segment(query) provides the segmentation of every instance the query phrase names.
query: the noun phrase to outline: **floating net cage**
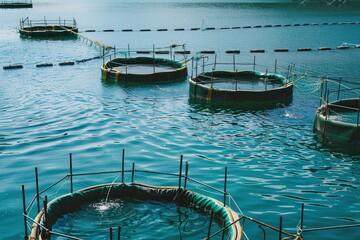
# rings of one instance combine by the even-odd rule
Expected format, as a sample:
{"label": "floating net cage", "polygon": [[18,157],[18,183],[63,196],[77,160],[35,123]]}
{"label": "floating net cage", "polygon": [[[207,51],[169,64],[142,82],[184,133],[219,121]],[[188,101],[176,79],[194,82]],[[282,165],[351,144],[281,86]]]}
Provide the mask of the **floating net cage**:
{"label": "floating net cage", "polygon": [[[190,95],[192,98],[216,102],[229,102],[249,107],[274,106],[280,103],[288,103],[292,101],[294,76],[292,65],[285,69],[280,67],[275,64],[274,73],[269,73],[267,69],[263,73],[255,68],[266,67],[256,63],[256,58],[254,57],[253,63],[244,63],[236,62],[234,54],[231,62],[222,62],[217,60],[216,54],[214,61],[208,64],[209,56],[199,56],[195,58],[192,63],[192,74],[189,80],[190,86]],[[286,72],[287,77],[280,74],[280,71]]]}
{"label": "floating net cage", "polygon": [[[117,209],[124,208],[123,204],[140,201],[164,203],[174,205],[177,213],[180,207],[191,210],[192,214],[196,214],[194,219],[206,218],[207,222],[201,224],[201,231],[197,230],[195,239],[230,239],[235,240],[248,239],[243,228],[245,220],[255,226],[260,226],[266,240],[266,228],[274,234],[278,234],[279,239],[301,239],[300,234],[288,232],[282,228],[282,221],[278,228],[244,215],[232,196],[227,190],[227,168],[225,168],[224,189],[222,190],[199,181],[189,176],[189,165],[187,161],[183,172],[183,156],[180,157],[180,163],[179,174],[135,169],[134,162],[131,170],[125,170],[125,158],[123,149],[122,166],[121,170],[73,174],[72,157],[70,153],[70,173],[43,190],[39,190],[38,171],[35,167],[36,193],[30,203],[26,206],[25,197],[25,187],[22,185],[23,198],[25,234],[25,239],[48,239],[56,237],[63,239],[81,239],[108,238],[98,233],[100,231],[109,233],[111,240],[113,235],[113,229],[118,229],[118,239],[120,239],[120,229],[125,230],[129,225],[111,227],[107,229],[102,229],[109,220],[103,217],[99,218],[104,222],[97,223],[96,227],[92,228],[93,232],[76,229],[74,234],[70,234],[58,227],[73,219],[69,214],[75,214],[90,205],[96,203],[98,208],[107,209],[112,213],[112,218],[118,219],[122,217],[117,215]],[[160,178],[176,182],[175,186],[156,186],[135,182],[135,178],[145,178],[148,183],[150,178],[158,183]],[[76,191],[74,190],[73,183],[77,178],[85,178],[85,181],[76,181],[76,185],[84,185],[94,181],[98,183],[105,175],[116,178],[110,183],[102,183],[88,186]],[[96,219],[85,218],[78,221],[79,225],[72,226],[72,228],[81,228]],[[181,233],[181,228],[174,223],[169,226],[177,229],[179,235],[184,237],[185,233]],[[60,191],[66,182],[70,184],[70,192]],[[150,232],[137,229],[138,233],[145,237],[149,236]],[[147,220],[147,210],[139,215],[139,218]],[[132,179],[125,183],[125,174]],[[44,200],[42,210],[40,206],[40,199]],[[188,224],[186,231],[194,225],[200,224]],[[190,214],[186,213],[182,216],[188,218]],[[119,200],[123,201],[118,205],[114,203]],[[130,214],[123,211],[120,215],[126,215]],[[208,194],[198,193],[199,190]],[[196,192],[190,188],[197,188]],[[186,224],[190,220],[185,219]],[[156,229],[150,230],[156,233]],[[131,229],[131,233],[137,232]],[[91,175],[94,179],[89,179]],[[223,200],[218,200],[219,196]],[[35,214],[35,218],[30,216]],[[124,236],[125,238],[134,236]],[[234,207],[230,208],[231,203]]]}
{"label": "floating net cage", "polygon": [[31,8],[33,7],[32,0],[1,0],[0,3],[0,8]]}
{"label": "floating net cage", "polygon": [[[117,52],[125,56],[123,57],[116,57],[116,49],[114,48],[114,52],[108,55],[109,60],[102,65],[101,69],[102,75],[102,79],[107,82],[126,83],[140,83],[169,82],[182,81],[186,79],[187,75],[187,68],[186,59],[180,60],[175,60],[175,52],[162,50],[162,51],[153,49],[152,51],[136,51],[136,57],[130,57],[130,51],[125,53],[123,52]],[[164,54],[169,55],[169,58],[158,57],[159,54],[164,55]],[[142,56],[145,54],[152,54],[152,56]]]}
{"label": "floating net cage", "polygon": [[20,28],[19,30],[20,36],[25,37],[46,38],[53,37],[77,37],[76,33],[78,32],[77,24],[75,19],[69,20],[64,20],[59,18],[58,20],[48,20],[45,18],[42,20],[30,20],[28,17],[20,20]]}
{"label": "floating net cage", "polygon": [[325,77],[320,79],[320,107],[316,110],[314,124],[314,131],[318,140],[326,145],[337,149],[356,154],[360,154],[360,95],[359,91],[360,84],[355,81],[338,78]]}

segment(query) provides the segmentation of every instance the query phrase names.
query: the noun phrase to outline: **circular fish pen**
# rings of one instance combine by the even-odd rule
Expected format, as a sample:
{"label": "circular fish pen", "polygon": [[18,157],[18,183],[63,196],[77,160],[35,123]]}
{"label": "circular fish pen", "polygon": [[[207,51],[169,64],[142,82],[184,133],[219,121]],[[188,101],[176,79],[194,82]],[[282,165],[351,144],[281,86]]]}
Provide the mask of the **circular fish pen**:
{"label": "circular fish pen", "polygon": [[[185,173],[183,173],[183,156],[180,157],[180,166],[178,174],[136,169],[133,162],[131,170],[125,170],[125,152],[123,148],[121,170],[81,173],[73,174],[72,154],[70,154],[70,173],[41,190],[39,184],[38,168],[35,168],[36,192],[30,203],[26,205],[25,186],[22,184],[23,211],[25,235],[24,239],[32,240],[36,239],[43,240],[55,237],[70,239],[108,239],[109,233],[111,240],[114,226],[118,229],[118,240],[121,232],[121,238],[162,239],[221,239],[240,240],[244,237],[249,239],[244,230],[245,221],[256,228],[260,227],[261,233],[265,238],[267,229],[282,236],[286,235],[286,239],[302,239],[298,233],[291,233],[283,229],[281,217],[279,228],[245,215],[236,202],[233,196],[227,190],[227,166],[225,169],[223,190],[189,177],[189,163],[185,163]],[[149,180],[158,182],[160,175],[169,177],[170,182],[176,180],[175,186],[151,186]],[[73,182],[75,177],[84,179],[80,181],[76,180],[76,185],[83,187],[75,192]],[[145,176],[146,185],[135,181],[135,172],[142,180]],[[115,179],[110,183],[101,183],[109,174],[111,179]],[[70,191],[62,189],[66,182],[70,182]],[[125,173],[131,173],[131,180],[125,181]],[[301,225],[303,221],[303,205],[300,221]],[[197,193],[189,189],[195,186]],[[43,208],[40,207],[40,199],[43,200]],[[95,184],[88,187],[89,180]],[[95,179],[89,179],[89,176],[96,175]],[[219,194],[223,201],[218,200]],[[119,177],[122,180],[116,181]]]}
{"label": "circular fish pen", "polygon": [[204,72],[198,75],[194,78],[189,78],[190,88],[190,95],[192,98],[199,99],[220,101],[238,103],[246,103],[244,104],[252,103],[265,104],[289,102],[292,100],[293,86],[293,82],[278,74],[271,74],[255,71],[250,71],[247,70],[243,71],[218,71]]}
{"label": "circular fish pen", "polygon": [[67,37],[77,37],[76,33],[78,32],[77,24],[75,19],[71,20],[63,20],[59,19],[57,20],[48,20],[44,18],[43,20],[30,20],[28,17],[20,20],[20,28],[19,30],[20,36],[25,37],[46,38]]}
{"label": "circular fish pen", "polygon": [[143,83],[164,82],[168,82],[184,80],[187,75],[187,67],[186,63],[180,62],[178,61],[160,58],[142,57],[137,57],[133,58],[115,58],[107,62],[101,67],[102,75],[102,79],[106,81],[111,81],[119,83]]}
{"label": "circular fish pen", "polygon": [[319,140],[330,143],[340,144],[345,147],[345,145],[355,147],[355,149],[359,149],[360,137],[360,127],[359,129],[360,120],[359,118],[360,112],[359,108],[360,104],[360,98],[351,98],[349,99],[345,99],[339,100],[321,105],[317,110],[315,116],[314,127],[314,131],[317,133]]}
{"label": "circular fish pen", "polygon": [[[94,186],[80,190],[76,192],[64,195],[56,198],[47,204],[47,209],[42,211],[37,215],[30,235],[30,239],[49,239],[50,236],[48,232],[41,229],[39,225],[45,226],[51,230],[56,221],[64,215],[70,213],[77,211],[84,205],[94,202],[100,202],[107,196],[106,200],[127,198],[143,200],[148,200],[173,203],[182,207],[188,208],[200,214],[208,214],[212,212],[215,221],[224,226],[229,226],[225,231],[226,239],[241,240],[242,229],[238,221],[239,217],[235,212],[218,201],[212,198],[182,188],[174,187],[158,187],[134,183],[127,184],[123,183],[112,183]],[[115,206],[109,205],[103,205],[102,208],[110,208]]]}

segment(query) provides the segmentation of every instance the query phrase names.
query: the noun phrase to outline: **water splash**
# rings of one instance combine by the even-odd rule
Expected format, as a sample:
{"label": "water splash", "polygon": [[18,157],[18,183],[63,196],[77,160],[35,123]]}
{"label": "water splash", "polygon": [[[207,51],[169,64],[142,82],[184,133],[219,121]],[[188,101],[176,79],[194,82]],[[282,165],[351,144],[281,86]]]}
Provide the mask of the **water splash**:
{"label": "water splash", "polygon": [[102,203],[98,206],[98,210],[103,211],[104,211],[108,210],[111,206],[111,204],[109,204],[108,200],[110,192],[115,182],[120,176],[120,175],[116,177],[112,182],[110,187],[108,191],[104,202],[100,202]]}

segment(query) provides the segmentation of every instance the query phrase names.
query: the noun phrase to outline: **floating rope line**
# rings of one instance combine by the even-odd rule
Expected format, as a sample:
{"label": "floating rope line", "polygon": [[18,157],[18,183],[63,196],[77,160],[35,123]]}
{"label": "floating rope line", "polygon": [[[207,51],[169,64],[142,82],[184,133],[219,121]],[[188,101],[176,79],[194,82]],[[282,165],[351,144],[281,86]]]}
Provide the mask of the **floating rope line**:
{"label": "floating rope line", "polygon": [[254,25],[237,26],[227,27],[205,27],[204,20],[201,27],[199,29],[198,27],[194,28],[178,28],[170,29],[166,28],[152,29],[144,28],[146,29],[135,29],[127,28],[118,30],[112,29],[96,30],[92,29],[81,31],[86,33],[101,32],[122,32],[126,33],[131,32],[149,32],[153,31],[157,32],[180,31],[198,31],[202,32],[203,31],[226,30],[252,29],[253,28],[257,29],[261,28],[284,27],[288,27],[311,26],[322,26],[345,25],[355,25],[360,24],[360,22],[334,22],[312,23],[306,23],[284,24],[276,24]]}
{"label": "floating rope line", "polygon": [[[191,50],[185,50],[185,44],[176,45],[176,44],[166,47],[153,48],[152,50],[148,50],[144,49],[140,50],[128,50],[116,51],[115,47],[111,47],[83,36],[81,34],[75,33],[90,42],[96,46],[100,47],[103,51],[102,55],[97,56],[73,61],[69,61],[61,62],[57,64],[49,63],[44,63],[36,64],[37,69],[38,68],[58,66],[73,66],[73,65],[109,56],[109,51],[113,49],[115,54],[123,54],[129,57],[131,54],[144,55],[152,54],[154,55],[175,54],[184,56],[184,62],[187,62],[192,59],[187,56],[191,54]],[[205,50],[197,51],[196,54],[197,56],[202,55],[212,55],[221,53],[236,55],[248,53],[253,54],[263,54],[269,51],[263,49],[251,49],[245,52],[238,50],[225,50],[224,52],[211,50]],[[360,49],[360,44],[350,43],[345,42],[340,45],[334,48],[328,47],[320,47],[316,49],[319,51],[338,51],[356,49]],[[279,52],[283,53],[294,52],[304,53],[313,51],[313,48],[298,48],[295,50],[290,50],[286,48],[277,48],[272,50],[275,52]],[[9,65],[3,66],[3,70],[9,70],[22,69],[25,67],[21,64],[11,64]],[[183,50],[173,50],[177,47],[182,47]],[[320,78],[320,75],[315,77]],[[165,51],[164,49],[171,49]]]}
{"label": "floating rope line", "polygon": [[76,35],[85,40],[91,43],[91,45],[94,44],[94,46],[98,46],[98,47],[107,51],[108,50],[112,49],[113,47],[107,45],[99,42],[100,41],[95,41],[87,37],[86,37],[79,33],[63,27],[63,29],[70,32],[75,35]]}

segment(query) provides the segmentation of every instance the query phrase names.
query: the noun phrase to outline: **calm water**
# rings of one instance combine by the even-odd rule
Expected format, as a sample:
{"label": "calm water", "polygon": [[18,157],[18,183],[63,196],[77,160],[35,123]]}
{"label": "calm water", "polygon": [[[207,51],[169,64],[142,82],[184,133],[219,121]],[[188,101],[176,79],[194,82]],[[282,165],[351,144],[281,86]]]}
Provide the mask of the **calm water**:
{"label": "calm water", "polygon": [[[19,63],[24,65],[24,69],[11,71],[0,70],[0,181],[0,210],[2,239],[23,239],[21,184],[25,185],[28,203],[35,191],[34,167],[39,167],[41,189],[68,173],[68,153],[74,153],[74,172],[81,172],[119,169],[122,149],[126,149],[126,168],[130,168],[133,160],[138,168],[176,173],[181,153],[190,165],[190,176],[220,188],[223,184],[224,167],[229,167],[228,188],[245,214],[274,225],[278,225],[279,217],[283,216],[284,228],[294,232],[299,219],[301,202],[305,204],[305,228],[359,223],[360,219],[360,163],[358,157],[326,148],[317,142],[312,131],[315,111],[319,104],[318,79],[307,77],[296,82],[293,101],[289,106],[259,111],[246,111],[190,102],[187,82],[145,86],[122,86],[103,83],[100,78],[101,59],[70,66],[36,69],[35,64],[48,62],[55,64],[98,56],[100,52],[79,39],[61,40],[21,39],[17,31],[20,18],[76,19],[80,30],[95,29],[95,33],[83,33],[88,37],[125,51],[131,49],[148,49],[165,47],[175,44],[186,44],[186,49],[194,53],[203,50],[213,50],[226,59],[224,51],[238,48],[242,53],[236,57],[237,61],[253,62],[249,49],[262,48],[267,52],[256,55],[257,63],[272,66],[276,58],[282,66],[295,62],[298,74],[335,76],[358,81],[360,49],[304,52],[296,52],[297,48],[337,47],[344,42],[359,43],[360,24],[323,25],[321,23],[360,21],[360,6],[340,6],[277,4],[256,4],[165,1],[97,1],[93,0],[67,1],[34,0],[34,9],[0,10],[0,66]],[[159,32],[153,30],[161,28],[180,28],[229,27],[304,23],[320,23],[321,25],[201,31],[175,31]],[[345,229],[305,234],[306,239],[358,239],[360,229]],[[75,181],[75,189],[101,181],[112,182],[116,176],[106,178],[83,178]],[[162,185],[176,185],[178,180],[160,177],[150,181],[139,175],[135,180]],[[251,239],[260,239],[262,234],[255,224],[247,222],[246,227]],[[121,32],[125,28],[138,29],[149,28],[150,32]],[[289,48],[289,53],[273,53],[274,48]],[[55,196],[68,191],[65,185],[59,192]],[[101,32],[105,29],[114,29],[116,32]],[[268,233],[269,239],[277,237]],[[204,238],[202,234],[193,238]]]}

